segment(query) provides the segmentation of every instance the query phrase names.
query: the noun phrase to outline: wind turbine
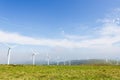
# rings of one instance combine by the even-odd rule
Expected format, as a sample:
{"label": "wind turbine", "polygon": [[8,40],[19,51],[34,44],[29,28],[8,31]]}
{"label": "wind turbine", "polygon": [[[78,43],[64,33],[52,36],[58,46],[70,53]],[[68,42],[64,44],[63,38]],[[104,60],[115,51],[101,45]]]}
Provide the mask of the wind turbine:
{"label": "wind turbine", "polygon": [[50,57],[47,53],[47,65],[50,65]]}
{"label": "wind turbine", "polygon": [[66,61],[64,60],[63,64],[64,62],[64,65],[66,65]]}
{"label": "wind turbine", "polygon": [[6,43],[3,44],[6,45],[8,48],[7,59],[7,63],[9,66],[10,62],[11,49],[15,48],[17,45],[11,46]]}
{"label": "wind turbine", "polygon": [[71,60],[69,60],[69,67],[71,64]]}
{"label": "wind turbine", "polygon": [[105,62],[106,60],[106,63],[108,63],[108,59],[106,58]]}
{"label": "wind turbine", "polygon": [[64,57],[63,61],[63,65],[66,65],[66,59]]}
{"label": "wind turbine", "polygon": [[33,65],[35,65],[35,56],[40,53],[36,53],[38,52],[32,49],[33,55],[32,53],[32,57]]}
{"label": "wind turbine", "polygon": [[117,58],[116,63],[116,65],[119,65],[119,60]]}
{"label": "wind turbine", "polygon": [[60,57],[58,55],[57,57],[57,65],[59,65],[59,61]]}

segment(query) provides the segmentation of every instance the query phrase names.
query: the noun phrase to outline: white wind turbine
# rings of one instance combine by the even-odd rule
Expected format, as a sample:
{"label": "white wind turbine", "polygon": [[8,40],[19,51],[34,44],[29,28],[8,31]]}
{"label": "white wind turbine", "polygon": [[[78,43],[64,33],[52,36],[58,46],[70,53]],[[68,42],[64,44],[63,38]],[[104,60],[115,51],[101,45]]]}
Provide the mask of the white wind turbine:
{"label": "white wind turbine", "polygon": [[59,65],[59,61],[60,57],[58,55],[57,57],[57,65]]}
{"label": "white wind turbine", "polygon": [[106,58],[105,62],[108,63],[108,59]]}
{"label": "white wind turbine", "polygon": [[64,59],[64,65],[66,65],[66,61]]}
{"label": "white wind turbine", "polygon": [[32,60],[34,66],[35,64],[35,56],[40,53],[38,53],[38,52],[32,49],[33,54],[32,55]]}
{"label": "white wind turbine", "polygon": [[9,66],[10,62],[11,49],[15,48],[17,45],[11,46],[5,43],[3,44],[6,45],[8,48],[7,59],[7,63]]}
{"label": "white wind turbine", "polygon": [[63,63],[65,66],[66,64],[66,58],[65,56]]}
{"label": "white wind turbine", "polygon": [[119,59],[116,60],[116,65],[119,65]]}
{"label": "white wind turbine", "polygon": [[69,67],[71,64],[71,60],[69,60]]}
{"label": "white wind turbine", "polygon": [[50,65],[50,57],[47,53],[46,57],[47,55],[47,65]]}

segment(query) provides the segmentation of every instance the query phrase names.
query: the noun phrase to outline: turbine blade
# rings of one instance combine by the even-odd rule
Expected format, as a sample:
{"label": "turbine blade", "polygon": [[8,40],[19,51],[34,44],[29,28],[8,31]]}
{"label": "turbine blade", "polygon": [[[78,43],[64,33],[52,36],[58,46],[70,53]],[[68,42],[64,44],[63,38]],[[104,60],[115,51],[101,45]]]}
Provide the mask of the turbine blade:
{"label": "turbine blade", "polygon": [[13,46],[10,47],[13,48],[17,47],[17,45],[13,45]]}
{"label": "turbine blade", "polygon": [[32,52],[36,55],[39,54],[38,51],[37,51],[33,49],[32,48]]}
{"label": "turbine blade", "polygon": [[11,48],[11,46],[6,43],[3,43],[3,45],[8,46],[6,47]]}
{"label": "turbine blade", "polygon": [[2,43],[9,48],[14,48],[18,45],[14,45],[12,46],[6,43]]}

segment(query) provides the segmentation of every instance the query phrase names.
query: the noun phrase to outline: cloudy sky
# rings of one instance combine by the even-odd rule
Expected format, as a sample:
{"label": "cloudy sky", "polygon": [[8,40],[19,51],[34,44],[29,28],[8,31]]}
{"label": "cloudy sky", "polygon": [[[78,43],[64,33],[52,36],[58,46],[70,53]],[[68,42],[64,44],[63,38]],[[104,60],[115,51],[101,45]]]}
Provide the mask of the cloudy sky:
{"label": "cloudy sky", "polygon": [[51,60],[56,60],[56,56],[59,56],[61,60],[68,59],[88,59],[92,58],[103,59],[107,58],[112,59],[119,59],[120,53],[120,0],[0,0],[0,63],[6,63],[7,61],[7,52],[8,48],[5,44],[11,45],[9,46],[17,45],[17,47],[13,48],[11,52],[11,63],[13,63],[31,61],[32,57],[31,58],[32,53],[31,49],[33,49],[39,52],[39,55],[37,56],[37,60],[45,60],[46,58],[46,54],[49,54],[51,56]]}

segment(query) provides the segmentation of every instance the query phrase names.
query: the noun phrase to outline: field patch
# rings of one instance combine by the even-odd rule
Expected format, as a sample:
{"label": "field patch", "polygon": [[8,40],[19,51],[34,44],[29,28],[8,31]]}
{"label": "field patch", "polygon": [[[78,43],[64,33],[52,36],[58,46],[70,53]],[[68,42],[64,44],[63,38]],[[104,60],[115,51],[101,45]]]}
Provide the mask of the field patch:
{"label": "field patch", "polygon": [[120,66],[116,66],[106,65],[108,66],[100,65],[81,65],[73,66],[75,65],[69,66],[40,66],[24,65],[0,65],[0,80],[120,80]]}

